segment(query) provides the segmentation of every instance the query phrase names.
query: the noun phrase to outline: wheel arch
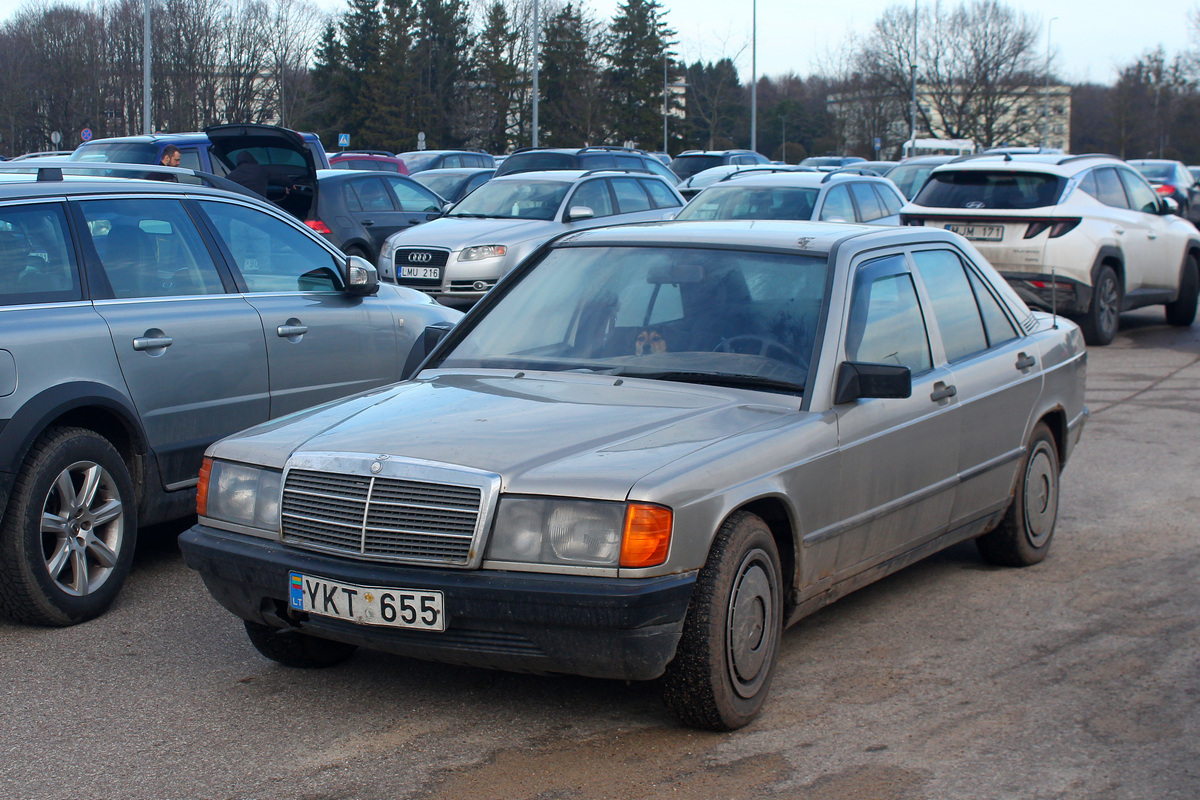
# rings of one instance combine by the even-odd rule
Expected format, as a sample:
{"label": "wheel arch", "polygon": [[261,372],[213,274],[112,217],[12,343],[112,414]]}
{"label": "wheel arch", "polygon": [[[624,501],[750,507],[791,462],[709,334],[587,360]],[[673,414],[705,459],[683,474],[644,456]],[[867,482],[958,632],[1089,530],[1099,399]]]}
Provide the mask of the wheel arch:
{"label": "wheel arch", "polygon": [[1123,298],[1127,291],[1123,254],[1120,249],[1112,245],[1104,245],[1098,251],[1090,272],[1093,290],[1101,267],[1108,265],[1112,267],[1120,280]]}
{"label": "wheel arch", "polygon": [[785,501],[777,496],[766,496],[747,501],[732,510],[721,522],[722,525],[730,516],[740,511],[751,513],[763,520],[770,530],[778,551],[783,580],[782,584],[785,588],[784,607],[784,619],[786,620],[795,605],[794,593],[786,589],[795,585],[795,578],[798,573],[796,527]]}
{"label": "wheel arch", "polygon": [[1068,421],[1066,411],[1061,406],[1057,406],[1041,414],[1031,428],[1031,432],[1038,423],[1045,423],[1050,430],[1055,440],[1055,448],[1058,456],[1060,468],[1066,463],[1067,453]]}

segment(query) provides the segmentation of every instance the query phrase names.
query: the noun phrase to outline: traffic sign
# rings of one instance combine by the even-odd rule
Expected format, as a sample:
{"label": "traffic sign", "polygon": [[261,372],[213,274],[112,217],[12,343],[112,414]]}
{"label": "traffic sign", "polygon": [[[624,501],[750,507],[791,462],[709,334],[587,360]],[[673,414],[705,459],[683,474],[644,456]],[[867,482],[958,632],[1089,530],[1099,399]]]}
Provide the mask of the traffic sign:
{"label": "traffic sign", "polygon": [[350,143],[350,134],[346,133],[338,133],[338,148],[344,148],[349,147]]}
{"label": "traffic sign", "polygon": [[50,134],[50,140],[52,144],[57,146],[61,141],[62,137],[60,132],[56,130]]}
{"label": "traffic sign", "polygon": [[83,128],[80,134],[82,141],[86,142],[91,140],[93,134],[90,128]]}
{"label": "traffic sign", "polygon": [[426,149],[426,136],[424,132],[418,132],[417,137],[417,149],[422,150]]}

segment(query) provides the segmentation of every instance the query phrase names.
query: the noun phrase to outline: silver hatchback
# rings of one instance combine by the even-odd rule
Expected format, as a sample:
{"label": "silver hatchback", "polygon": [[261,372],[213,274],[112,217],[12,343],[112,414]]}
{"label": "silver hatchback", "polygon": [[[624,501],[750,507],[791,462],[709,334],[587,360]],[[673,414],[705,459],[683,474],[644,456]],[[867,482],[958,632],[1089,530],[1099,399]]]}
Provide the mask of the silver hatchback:
{"label": "silver hatchback", "polygon": [[1030,311],[964,238],[939,229],[750,221],[619,226],[565,236],[522,265],[465,317],[407,383],[241,433],[209,448],[200,523],[181,537],[181,548],[217,600],[242,619],[252,643],[267,657],[296,666],[333,665],[362,645],[418,657],[504,669],[640,680],[660,678],[668,706],[687,724],[724,731],[747,724],[765,702],[784,628],[847,593],[956,542],[974,538],[985,561],[1018,566],[1042,561],[1054,538],[1062,470],[1084,426],[1085,346],[1075,324]]}

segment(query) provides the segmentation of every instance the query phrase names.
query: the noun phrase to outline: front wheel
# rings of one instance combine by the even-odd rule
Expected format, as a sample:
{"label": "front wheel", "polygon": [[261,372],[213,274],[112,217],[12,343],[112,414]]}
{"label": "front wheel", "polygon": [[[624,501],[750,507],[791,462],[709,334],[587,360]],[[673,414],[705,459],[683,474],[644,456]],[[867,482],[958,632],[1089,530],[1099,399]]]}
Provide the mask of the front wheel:
{"label": "front wheel", "polygon": [[778,551],[770,530],[761,518],[749,513],[739,512],[729,517],[718,532],[708,558],[698,577],[675,656],[662,679],[663,701],[684,724],[701,729],[727,731],[743,727],[757,715],[768,693],[782,630],[782,578]]}
{"label": "front wheel", "polygon": [[1200,298],[1200,272],[1195,256],[1189,255],[1186,260],[1181,277],[1179,294],[1176,300],[1165,305],[1165,312],[1166,320],[1171,326],[1185,327],[1190,326],[1194,320],[1197,312],[1198,298]]}
{"label": "front wheel", "polygon": [[111,605],[129,572],[135,547],[137,524],[136,501],[131,477],[123,459],[111,443],[95,432],[80,428],[53,428],[42,435],[33,445],[16,479],[0,537],[0,609],[12,619],[37,625],[68,626],[96,617]]}
{"label": "front wheel", "polygon": [[1115,270],[1110,265],[1103,265],[1097,274],[1090,305],[1080,324],[1086,344],[1097,346],[1107,345],[1113,341],[1118,329],[1123,293],[1119,278]]}
{"label": "front wheel", "polygon": [[1049,427],[1043,421],[1035,427],[1020,466],[1014,499],[999,526],[994,530],[977,538],[975,544],[986,562],[1003,566],[1027,566],[1043,561],[1048,551],[1055,531],[1060,489],[1060,468],[1056,441]]}

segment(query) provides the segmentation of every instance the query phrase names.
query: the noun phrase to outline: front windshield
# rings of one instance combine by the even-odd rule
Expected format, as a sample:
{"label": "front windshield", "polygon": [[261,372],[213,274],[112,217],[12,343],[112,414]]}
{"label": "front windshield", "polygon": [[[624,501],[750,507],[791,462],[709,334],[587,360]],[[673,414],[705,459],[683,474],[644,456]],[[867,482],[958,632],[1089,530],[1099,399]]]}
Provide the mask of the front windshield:
{"label": "front windshield", "polygon": [[154,164],[159,150],[158,145],[149,143],[116,142],[110,143],[81,144],[70,156],[69,160],[86,162],[107,163]]}
{"label": "front windshield", "polygon": [[798,394],[806,382],[821,312],[828,270],[827,258],[806,255],[675,247],[567,247],[554,249],[491,308],[440,363],[445,368],[574,371],[749,387]]}
{"label": "front windshield", "polygon": [[757,187],[735,185],[715,186],[707,189],[696,197],[677,215],[676,219],[710,220],[719,219],[761,220],[806,220],[811,218],[818,193],[818,189],[787,187]]}
{"label": "front windshield", "polygon": [[481,217],[488,218],[552,220],[572,184],[567,181],[505,180],[489,182],[481,186],[457,204],[447,216],[454,217]]}

